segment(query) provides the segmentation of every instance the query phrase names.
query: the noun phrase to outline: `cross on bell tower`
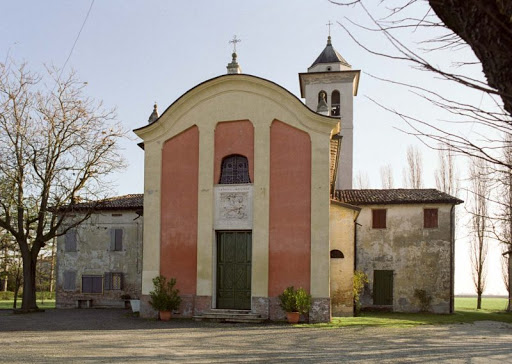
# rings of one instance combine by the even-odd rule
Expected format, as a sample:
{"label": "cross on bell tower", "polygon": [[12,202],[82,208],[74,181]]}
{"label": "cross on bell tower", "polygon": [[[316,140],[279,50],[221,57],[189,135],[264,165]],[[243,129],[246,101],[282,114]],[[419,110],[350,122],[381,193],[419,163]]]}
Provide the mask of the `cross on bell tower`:
{"label": "cross on bell tower", "polygon": [[333,23],[329,20],[327,24],[326,24],[328,27],[328,35],[330,38],[331,34],[331,25],[333,25]]}

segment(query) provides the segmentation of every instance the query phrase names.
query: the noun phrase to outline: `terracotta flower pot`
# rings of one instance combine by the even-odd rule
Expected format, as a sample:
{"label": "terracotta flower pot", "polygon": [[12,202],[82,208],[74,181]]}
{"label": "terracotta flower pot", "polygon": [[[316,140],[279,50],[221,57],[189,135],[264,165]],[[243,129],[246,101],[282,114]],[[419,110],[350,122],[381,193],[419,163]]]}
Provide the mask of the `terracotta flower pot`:
{"label": "terracotta flower pot", "polygon": [[300,317],[300,313],[298,312],[286,312],[286,316],[288,321],[288,323],[295,324],[297,324],[299,321]]}
{"label": "terracotta flower pot", "polygon": [[159,311],[159,316],[161,321],[168,321],[170,320],[172,316],[172,312],[170,311]]}

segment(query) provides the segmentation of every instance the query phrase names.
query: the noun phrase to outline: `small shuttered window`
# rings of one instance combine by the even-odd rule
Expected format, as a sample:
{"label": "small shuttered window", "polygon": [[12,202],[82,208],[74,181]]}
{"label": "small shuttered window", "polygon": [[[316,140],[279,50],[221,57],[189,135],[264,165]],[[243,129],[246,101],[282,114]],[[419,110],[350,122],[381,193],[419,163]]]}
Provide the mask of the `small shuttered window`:
{"label": "small shuttered window", "polygon": [[427,208],[425,209],[424,210],[424,228],[437,228],[438,226],[438,209],[436,208]]}
{"label": "small shuttered window", "polygon": [[374,270],[373,295],[374,305],[393,305],[393,270]]}
{"label": "small shuttered window", "polygon": [[76,252],[77,250],[77,233],[76,229],[71,229],[66,232],[65,237],[65,252]]}
{"label": "small shuttered window", "polygon": [[102,293],[103,291],[103,277],[101,276],[84,276],[86,275],[82,276],[82,292],[85,293]]}
{"label": "small shuttered window", "polygon": [[63,284],[62,286],[63,290],[68,291],[74,291],[76,288],[76,271],[64,271],[63,280]]}
{"label": "small shuttered window", "polygon": [[121,229],[112,229],[111,232],[111,239],[110,250],[113,251],[122,251],[123,249],[123,230]]}
{"label": "small shuttered window", "polygon": [[375,209],[373,210],[372,211],[372,228],[377,229],[385,229],[386,227],[386,209]]}

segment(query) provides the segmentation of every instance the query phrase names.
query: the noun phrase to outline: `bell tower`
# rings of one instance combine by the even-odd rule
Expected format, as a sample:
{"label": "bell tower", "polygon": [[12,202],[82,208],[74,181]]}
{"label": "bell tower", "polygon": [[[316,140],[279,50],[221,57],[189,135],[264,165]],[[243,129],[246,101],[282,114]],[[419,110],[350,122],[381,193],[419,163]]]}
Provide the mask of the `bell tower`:
{"label": "bell tower", "polygon": [[341,148],[337,169],[336,189],[351,189],[353,173],[353,97],[357,95],[358,86],[360,74],[360,70],[353,70],[351,66],[332,46],[331,35],[327,39],[327,44],[324,49],[306,72],[299,74],[301,97],[305,99],[306,105],[313,111],[340,119],[341,125],[339,135],[342,135]]}

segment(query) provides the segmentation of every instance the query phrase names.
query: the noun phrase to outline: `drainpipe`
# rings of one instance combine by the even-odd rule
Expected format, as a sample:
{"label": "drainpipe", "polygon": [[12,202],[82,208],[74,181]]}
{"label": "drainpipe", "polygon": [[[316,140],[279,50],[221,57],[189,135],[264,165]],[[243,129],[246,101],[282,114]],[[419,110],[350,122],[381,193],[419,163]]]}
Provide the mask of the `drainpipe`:
{"label": "drainpipe", "polygon": [[[360,209],[359,212],[358,210],[354,219],[354,265],[354,273],[357,269],[357,226],[362,226],[361,224],[357,223],[357,220],[360,213]],[[355,313],[356,307],[355,302],[354,300],[353,309],[353,314],[355,317],[356,311]]]}
{"label": "drainpipe", "polygon": [[357,222],[357,220],[359,216],[361,210],[359,210],[358,212],[357,210],[354,220],[354,272],[357,268],[357,226],[363,226]]}
{"label": "drainpipe", "polygon": [[450,246],[450,302],[450,313],[454,314],[454,262],[455,240],[455,227],[454,223],[455,205],[452,205],[450,212],[450,241],[451,239]]}

